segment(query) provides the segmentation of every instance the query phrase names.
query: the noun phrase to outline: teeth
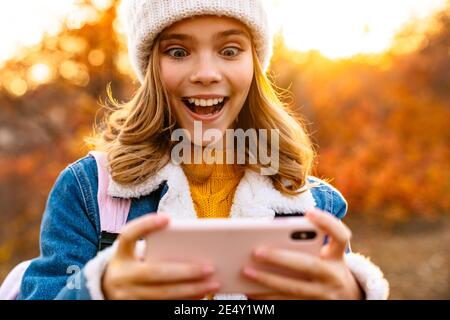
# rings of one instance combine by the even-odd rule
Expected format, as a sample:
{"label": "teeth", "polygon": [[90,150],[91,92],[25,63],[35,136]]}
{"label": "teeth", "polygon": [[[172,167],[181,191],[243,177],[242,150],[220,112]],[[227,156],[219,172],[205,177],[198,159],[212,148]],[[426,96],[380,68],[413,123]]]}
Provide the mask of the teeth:
{"label": "teeth", "polygon": [[224,101],[224,97],[220,97],[222,98],[208,99],[203,99],[189,98],[188,100],[190,104],[194,104],[197,106],[202,106],[204,107],[209,106],[213,106],[221,103]]}

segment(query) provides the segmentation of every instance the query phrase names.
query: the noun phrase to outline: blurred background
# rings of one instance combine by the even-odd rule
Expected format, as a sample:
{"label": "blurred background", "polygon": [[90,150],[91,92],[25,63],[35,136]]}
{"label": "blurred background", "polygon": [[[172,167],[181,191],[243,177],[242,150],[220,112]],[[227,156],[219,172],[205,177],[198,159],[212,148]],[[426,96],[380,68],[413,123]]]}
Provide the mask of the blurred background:
{"label": "blurred background", "polygon": [[[269,77],[278,85],[292,91],[298,111],[304,115],[318,152],[317,176],[329,178],[349,201],[349,211],[345,221],[353,231],[352,249],[370,256],[381,268],[391,283],[391,299],[450,299],[450,173],[449,169],[450,113],[450,0],[314,0],[267,0],[277,33]],[[106,87],[110,82],[115,98],[120,101],[128,100],[139,85],[129,65],[118,0],[16,0],[0,2],[0,282],[17,262],[39,255],[39,228],[48,193],[61,170],[88,152],[82,138],[91,132],[96,116],[101,117],[100,104],[106,97]]]}

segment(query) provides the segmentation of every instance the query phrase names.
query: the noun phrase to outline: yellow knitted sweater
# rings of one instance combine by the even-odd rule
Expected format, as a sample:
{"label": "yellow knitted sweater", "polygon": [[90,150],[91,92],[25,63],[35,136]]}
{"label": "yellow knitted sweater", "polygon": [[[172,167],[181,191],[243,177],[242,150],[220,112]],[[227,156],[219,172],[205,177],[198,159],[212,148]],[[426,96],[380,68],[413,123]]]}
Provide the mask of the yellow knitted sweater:
{"label": "yellow knitted sweater", "polygon": [[194,205],[198,218],[227,218],[229,215],[234,195],[238,184],[244,173],[243,169],[236,165],[230,164],[183,164],[182,167],[188,180],[191,194]]}

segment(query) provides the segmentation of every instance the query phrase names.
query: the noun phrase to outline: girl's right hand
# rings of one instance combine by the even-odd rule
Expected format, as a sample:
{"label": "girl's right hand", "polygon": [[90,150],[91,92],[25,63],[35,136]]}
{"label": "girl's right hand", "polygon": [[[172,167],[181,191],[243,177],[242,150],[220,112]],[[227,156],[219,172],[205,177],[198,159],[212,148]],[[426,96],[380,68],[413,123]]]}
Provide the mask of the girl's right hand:
{"label": "girl's right hand", "polygon": [[118,248],[109,262],[102,279],[102,288],[105,299],[144,299],[148,300],[171,299],[201,299],[207,294],[216,292],[219,288],[219,283],[207,279],[213,272],[213,267],[199,264],[175,262],[151,262],[135,257],[135,247],[137,241],[153,232],[165,228],[169,221],[168,217],[154,214],[150,214],[140,218],[136,219],[124,226],[123,231],[118,238]]}

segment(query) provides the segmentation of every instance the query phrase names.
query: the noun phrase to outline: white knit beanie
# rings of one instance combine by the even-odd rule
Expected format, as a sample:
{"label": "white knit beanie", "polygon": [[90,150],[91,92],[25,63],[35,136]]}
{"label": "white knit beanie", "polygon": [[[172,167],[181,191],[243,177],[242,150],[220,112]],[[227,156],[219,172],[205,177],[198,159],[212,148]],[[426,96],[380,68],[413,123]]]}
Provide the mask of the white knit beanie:
{"label": "white knit beanie", "polygon": [[176,22],[186,18],[201,15],[212,15],[232,17],[244,23],[251,31],[255,48],[260,62],[264,70],[267,70],[272,52],[272,36],[267,15],[262,0],[123,0],[125,25],[126,33],[128,40],[128,51],[131,64],[140,82],[143,83],[150,56],[152,45],[159,33],[169,26]]}

